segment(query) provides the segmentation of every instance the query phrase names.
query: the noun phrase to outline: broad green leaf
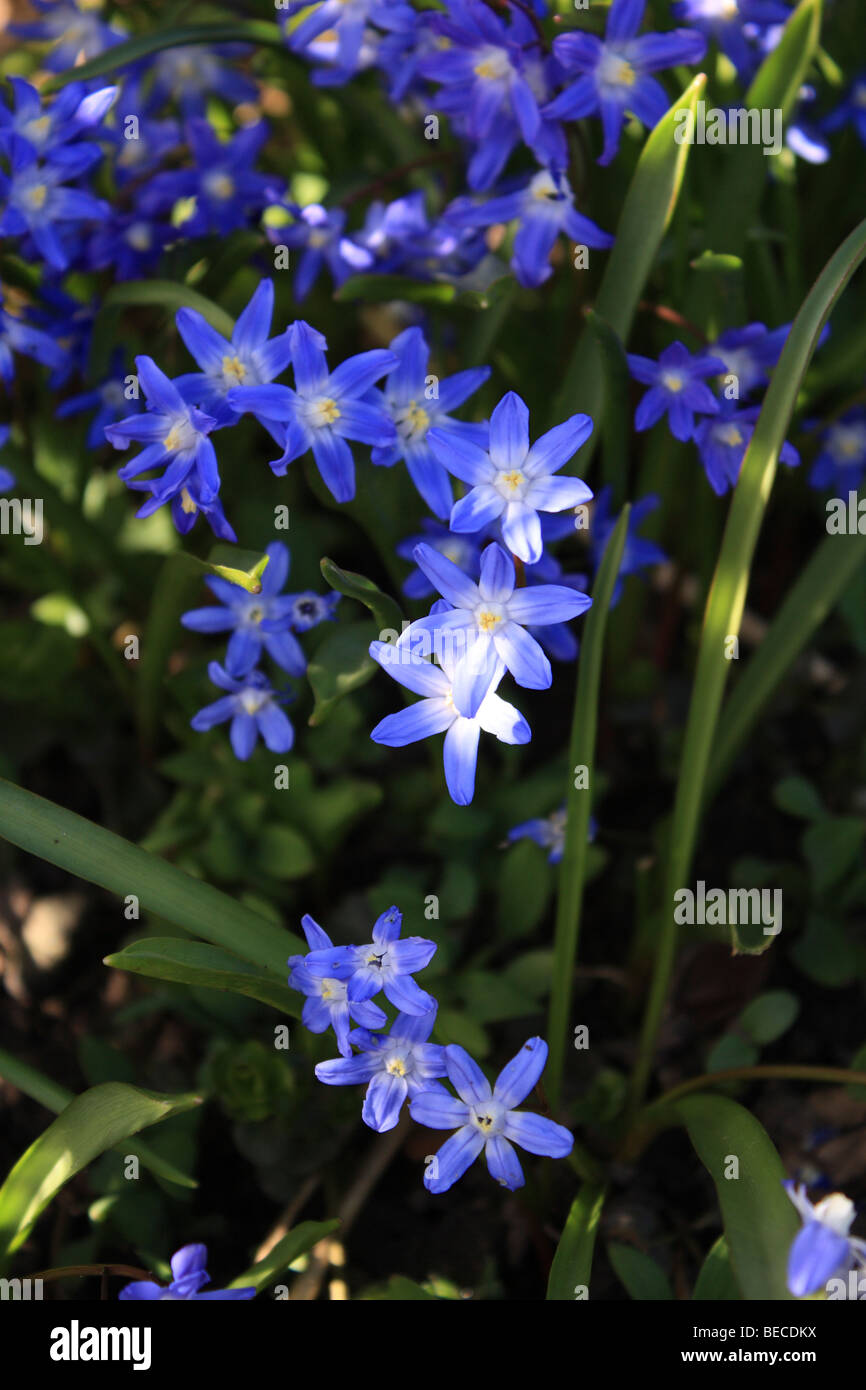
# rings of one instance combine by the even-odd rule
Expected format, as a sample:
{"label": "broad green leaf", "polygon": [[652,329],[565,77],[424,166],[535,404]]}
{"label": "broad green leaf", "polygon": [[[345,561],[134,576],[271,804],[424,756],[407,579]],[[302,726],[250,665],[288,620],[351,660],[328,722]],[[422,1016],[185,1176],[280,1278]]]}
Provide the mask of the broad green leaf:
{"label": "broad green leaf", "polygon": [[440,282],[424,282],[411,277],[394,274],[351,275],[335,293],[334,298],[340,302],[354,301],[375,302],[404,301],[428,304],[452,304],[460,292],[454,284]]}
{"label": "broad green leaf", "polygon": [[760,1123],[745,1108],[720,1095],[700,1095],[684,1098],[675,1106],[697,1153],[714,1182],[722,1212],[724,1229],[737,1282],[746,1301],[791,1300],[785,1280],[789,1249],[801,1223],[782,1185],[786,1174],[779,1155]]}
{"label": "broad green leaf", "polygon": [[308,1221],[300,1223],[278,1242],[266,1256],[229,1283],[226,1287],[234,1289],[254,1286],[260,1292],[285,1272],[291,1264],[339,1227],[340,1222],[337,1218],[323,1221]]}
{"label": "broad green leaf", "polygon": [[332,589],[365,605],[372,613],[380,633],[391,629],[399,635],[404,621],[402,613],[397,603],[381,591],[371,580],[360,574],[342,569],[326,556],[320,562],[321,573]]}
{"label": "broad green leaf", "polygon": [[596,1183],[585,1182],[573,1202],[551,1266],[546,1297],[548,1301],[573,1301],[577,1298],[585,1298],[589,1287],[594,1247],[605,1196],[605,1189]]}
{"label": "broad green leaf", "polygon": [[378,670],[377,663],[368,655],[371,638],[370,625],[365,622],[337,626],[319,646],[308,667],[307,675],[315,697],[314,707],[308,723],[315,727],[323,722],[341,699],[366,684]]}
{"label": "broad green leaf", "polygon": [[755,1065],[759,1058],[759,1051],[753,1044],[734,1033],[726,1033],[713,1045],[708,1054],[706,1062],[706,1072],[711,1073],[728,1069]]}
{"label": "broad green leaf", "polygon": [[10,1254],[21,1245],[41,1213],[65,1184],[95,1158],[122,1140],[153,1124],[187,1110],[201,1102],[196,1095],[160,1095],[121,1083],[108,1083],[92,1089],[75,1098],[49,1127],[26,1151],[14,1166],[0,1190],[0,1248]]}
{"label": "broad green leaf", "polygon": [[88,82],[92,79],[116,72],[156,53],[178,46],[232,43],[244,43],[273,48],[281,52],[286,52],[285,40],[278,24],[256,20],[231,20],[217,23],[179,26],[171,29],[157,30],[114,46],[90,60],[51,77],[43,90],[52,92],[72,81]]}
{"label": "broad green leaf", "polygon": [[197,310],[220,335],[230,339],[234,328],[234,321],[228,313],[214,302],[191,287],[179,282],[154,279],[150,280],[120,282],[107,289],[101,306],[108,311],[129,307],[158,307],[173,315],[181,306]]}
{"label": "broad green leaf", "polygon": [[668,1277],[655,1260],[645,1253],[631,1246],[611,1241],[606,1248],[611,1265],[632,1299],[639,1301],[664,1301],[673,1299],[673,1293]]}
{"label": "broad green leaf", "polygon": [[825,818],[809,826],[804,833],[802,843],[804,853],[810,867],[812,881],[816,892],[823,893],[844,878],[847,873],[861,862],[863,841],[866,834],[866,824],[858,817],[840,817]]}
{"label": "broad green leaf", "polygon": [[392,1275],[386,1283],[368,1287],[360,1296],[361,1301],[451,1301],[429,1291],[415,1281],[400,1275]]}
{"label": "broad green leaf", "polygon": [[[0,1075],[24,1094],[35,1100],[54,1113],[59,1115],[75,1098],[75,1094],[50,1079],[5,1051],[0,1050]],[[128,1141],[114,1148],[125,1154],[134,1151],[144,1167],[158,1177],[182,1187],[193,1189],[198,1187],[197,1181],[188,1174],[177,1168],[138,1138],[131,1149]]]}
{"label": "broad green leaf", "polygon": [[315,858],[307,841],[292,827],[273,823],[265,825],[259,833],[255,857],[257,865],[268,874],[280,880],[293,880],[307,875],[315,869]]}
{"label": "broad green leaf", "polygon": [[[6,781],[0,779],[0,837],[74,875],[101,886],[122,900],[136,894],[140,906],[186,931],[240,955],[283,979],[287,956],[304,948],[299,938],[275,926],[216,889],[94,823]],[[119,931],[123,927],[118,903]]]}
{"label": "broad green leaf", "polygon": [[[664,901],[671,902],[681,885],[688,882],[720,707],[731,662],[725,659],[726,639],[739,633],[753,557],[763,517],[772,489],[778,460],[805,372],[833,306],[866,255],[866,220],[851,233],[825,267],[797,314],[770,383],[733,495],[714,578],[707,601],[671,826]],[[633,1100],[641,1100],[648,1081],[654,1043],[663,1010],[676,951],[676,925],[669,913],[658,946],[633,1083]]]}
{"label": "broad green leaf", "polygon": [[173,938],[152,937],[140,940],[104,958],[105,965],[143,976],[199,987],[228,991],[259,1000],[294,1018],[299,1018],[303,1000],[297,993],[230,952],[202,943]]}
{"label": "broad green leaf", "polygon": [[807,820],[819,820],[825,816],[826,812],[818,792],[813,783],[801,776],[793,776],[782,779],[773,789],[773,802],[780,809],[788,814]]}
{"label": "broad green leaf", "polygon": [[497,877],[498,909],[497,915],[500,931],[510,939],[531,935],[543,917],[550,899],[553,881],[553,871],[547,862],[545,852],[530,840],[523,840],[504,851]]}
{"label": "broad green leaf", "polygon": [[776,990],[760,994],[748,1004],[739,1016],[738,1027],[758,1045],[768,1045],[777,1039],[792,1026],[800,1010],[799,1001],[790,991]]}
{"label": "broad green leaf", "polygon": [[710,1249],[699,1272],[691,1298],[697,1301],[739,1301],[742,1297],[731,1267],[729,1250],[724,1236],[720,1236]]}
{"label": "broad green leaf", "polygon": [[[626,344],[636,308],[665,232],[676,207],[691,146],[674,140],[680,111],[694,111],[707,83],[704,74],[698,74],[685,92],[649,134],[628,190],[594,310]],[[596,421],[603,416],[604,386],[604,366],[592,331],[585,327],[552,408],[554,425],[577,411],[586,412]]]}
{"label": "broad green leaf", "polygon": [[866,974],[866,949],[859,943],[851,940],[839,923],[828,916],[812,913],[807,920],[806,930],[799,937],[790,951],[791,959],[808,977],[826,988],[837,988],[849,985],[859,976]]}
{"label": "broad green leaf", "polygon": [[[593,587],[592,600],[583,631],[568,760],[567,815],[563,855],[560,866],[554,945],[554,960],[547,1035],[551,1046],[546,1082],[553,1109],[557,1109],[560,1095],[566,1040],[570,1033],[569,1023],[574,973],[588,857],[591,790],[594,785],[594,760],[605,631],[611,599],[619,571],[628,532],[630,505],[626,504],[608,540]],[[580,764],[588,769],[588,788],[576,787],[572,769]]]}
{"label": "broad green leaf", "polygon": [[716,253],[706,249],[695,259],[690,262],[691,269],[701,272],[710,272],[722,274],[742,273],[744,267],[742,259],[738,256],[724,253]]}

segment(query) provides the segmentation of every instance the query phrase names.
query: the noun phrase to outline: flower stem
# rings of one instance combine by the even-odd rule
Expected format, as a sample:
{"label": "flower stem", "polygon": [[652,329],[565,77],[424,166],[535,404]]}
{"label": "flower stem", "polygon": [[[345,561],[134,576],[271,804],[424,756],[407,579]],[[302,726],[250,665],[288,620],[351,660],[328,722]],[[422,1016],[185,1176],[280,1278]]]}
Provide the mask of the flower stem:
{"label": "flower stem", "polygon": [[[608,541],[593,590],[593,604],[587,616],[580,658],[569,755],[566,833],[560,871],[555,932],[553,974],[548,1027],[550,1058],[546,1083],[553,1111],[560,1105],[567,1031],[572,995],[586,865],[603,645],[607,616],[627,537],[630,506],[626,505]],[[579,764],[586,768],[586,780],[576,778],[574,770]]]}

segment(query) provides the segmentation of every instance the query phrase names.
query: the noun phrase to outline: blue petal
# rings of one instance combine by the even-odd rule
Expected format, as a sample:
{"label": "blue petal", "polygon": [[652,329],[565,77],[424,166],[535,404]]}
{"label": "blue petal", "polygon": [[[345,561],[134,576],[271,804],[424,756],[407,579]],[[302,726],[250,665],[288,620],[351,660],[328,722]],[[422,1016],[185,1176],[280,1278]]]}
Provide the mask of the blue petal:
{"label": "blue petal", "polygon": [[504,1127],[504,1135],[529,1153],[557,1158],[566,1157],[573,1148],[573,1137],[567,1129],[550,1119],[527,1112],[511,1111],[507,1117]]}
{"label": "blue petal", "polygon": [[509,1190],[514,1191],[526,1183],[519,1159],[513,1146],[503,1136],[497,1135],[486,1141],[485,1154],[489,1172],[494,1179]]}
{"label": "blue petal", "polygon": [[494,1085],[494,1097],[509,1109],[521,1103],[529,1094],[537,1083],[544,1069],[548,1054],[547,1044],[539,1036],[528,1040],[516,1055],[503,1069]]}
{"label": "blue petal", "polygon": [[477,1127],[465,1125],[446,1141],[425,1168],[424,1185],[431,1193],[438,1194],[448,1190],[467,1170],[478,1156],[484,1146],[484,1139]]}
{"label": "blue petal", "polygon": [[402,1106],[408,1095],[408,1084],[404,1077],[383,1072],[373,1078],[367,1090],[362,1110],[362,1118],[369,1127],[380,1133],[393,1129],[397,1124]]}
{"label": "blue petal", "polygon": [[798,1297],[804,1297],[819,1291],[834,1274],[847,1263],[850,1253],[849,1241],[844,1237],[836,1234],[818,1221],[809,1221],[799,1233],[792,1244],[788,1262],[788,1286],[792,1294]]}
{"label": "blue petal", "polygon": [[449,1079],[463,1101],[468,1105],[475,1105],[491,1099],[492,1093],[490,1085],[481,1069],[464,1048],[458,1045],[448,1045],[445,1050],[446,1065]]}

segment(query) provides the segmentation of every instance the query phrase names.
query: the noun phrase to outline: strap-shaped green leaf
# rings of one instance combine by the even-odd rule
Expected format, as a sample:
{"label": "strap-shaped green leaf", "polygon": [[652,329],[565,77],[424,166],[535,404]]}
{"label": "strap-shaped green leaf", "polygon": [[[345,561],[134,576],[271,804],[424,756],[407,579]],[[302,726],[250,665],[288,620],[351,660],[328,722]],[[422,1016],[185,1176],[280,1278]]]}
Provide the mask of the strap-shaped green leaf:
{"label": "strap-shaped green leaf", "polygon": [[186,874],[182,870],[82,817],[5,780],[0,780],[0,837],[77,876],[99,885],[122,898],[136,894],[141,906],[190,933],[234,952],[283,980],[288,956],[304,948],[297,937],[274,925],[210,885]]}
{"label": "strap-shaped green leaf", "polygon": [[[662,239],[676,207],[691,146],[675,139],[682,111],[694,113],[707,81],[700,73],[648,136],[628,191],[594,309],[626,344],[633,316]],[[594,419],[602,413],[604,394],[604,367],[593,332],[585,327],[552,408],[555,423],[578,411],[589,413]],[[584,455],[591,451],[594,441],[590,440]]]}
{"label": "strap-shaped green leaf", "polygon": [[261,1001],[292,1017],[300,1018],[302,999],[297,993],[232,953],[203,943],[173,938],[143,938],[104,959],[106,965],[144,976],[199,987],[222,990],[243,995]]}
{"label": "strap-shaped green leaf", "polygon": [[761,1124],[746,1109],[726,1097],[702,1095],[679,1100],[675,1108],[686,1127],[695,1150],[716,1185],[732,1266],[744,1298],[748,1301],[792,1299],[785,1282],[788,1254],[799,1225],[797,1214],[782,1185],[786,1175],[779,1155]]}
{"label": "strap-shaped green leaf", "polygon": [[322,1221],[307,1221],[299,1224],[277,1243],[265,1257],[236,1278],[226,1287],[234,1289],[253,1286],[260,1291],[282,1274],[295,1261],[340,1226],[339,1218]]}
{"label": "strap-shaped green leaf", "polygon": [[573,1301],[581,1296],[584,1289],[588,1290],[595,1242],[605,1196],[605,1188],[599,1184],[586,1182],[573,1202],[551,1266],[546,1297],[548,1301]]}
{"label": "strap-shaped green leaf", "polygon": [[91,1089],[77,1097],[26,1151],[14,1166],[0,1190],[0,1250],[9,1255],[20,1246],[40,1214],[64,1185],[95,1158],[123,1139],[151,1125],[187,1110],[200,1103],[200,1097],[190,1094],[171,1096],[149,1092],[123,1083],[111,1082]]}

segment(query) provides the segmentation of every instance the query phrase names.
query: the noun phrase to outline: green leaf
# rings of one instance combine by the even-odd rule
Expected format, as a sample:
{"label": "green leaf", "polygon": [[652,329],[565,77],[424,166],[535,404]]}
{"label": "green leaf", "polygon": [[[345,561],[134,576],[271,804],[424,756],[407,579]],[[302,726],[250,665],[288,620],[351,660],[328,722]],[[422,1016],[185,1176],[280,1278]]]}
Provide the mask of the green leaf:
{"label": "green leaf", "polygon": [[233,1289],[253,1286],[260,1292],[288,1269],[298,1258],[306,1253],[317,1243],[332,1233],[341,1224],[337,1218],[323,1221],[307,1221],[299,1224],[277,1243],[265,1257],[233,1280],[226,1287]]}
{"label": "green leaf", "polygon": [[26,1151],[14,1166],[0,1190],[0,1248],[10,1255],[21,1245],[41,1213],[65,1184],[95,1158],[122,1140],[159,1121],[181,1113],[200,1103],[200,1097],[193,1095],[165,1096],[120,1083],[109,1083],[92,1089],[75,1098],[49,1127]]}
{"label": "green leaf", "polygon": [[632,1246],[611,1242],[606,1248],[611,1265],[632,1299],[640,1301],[664,1301],[673,1299],[673,1293],[668,1277],[653,1258]]}
{"label": "green leaf", "polygon": [[360,1297],[362,1301],[384,1300],[395,1301],[450,1301],[430,1292],[418,1283],[404,1276],[392,1275],[386,1283],[370,1287],[364,1290]]}
{"label": "green leaf", "polygon": [[117,71],[152,55],[173,47],[200,44],[244,43],[273,48],[282,53],[286,53],[286,43],[278,24],[255,20],[246,21],[232,20],[217,23],[182,26],[170,29],[157,30],[114,46],[90,60],[51,77],[43,90],[53,92],[72,81],[88,81]]}
{"label": "green leaf", "polygon": [[194,935],[231,950],[282,979],[285,975],[286,957],[305,948],[297,937],[273,925],[223,893],[94,823],[0,778],[0,837],[68,872],[101,886],[121,898],[136,894],[142,907]]}
{"label": "green leaf", "polygon": [[792,1026],[800,1010],[799,1001],[790,991],[776,990],[760,994],[748,1004],[739,1017],[737,1026],[759,1045],[768,1045],[777,1039]]}
{"label": "green leaf", "polygon": [[174,938],[153,937],[140,940],[104,958],[104,964],[139,975],[199,987],[228,991],[259,1000],[294,1018],[300,1018],[302,1001],[297,993],[228,951],[200,943]]}
{"label": "green leaf", "polygon": [[703,1301],[741,1301],[741,1295],[731,1266],[729,1250],[724,1236],[720,1236],[712,1246],[705,1259],[698,1276],[692,1295],[692,1300]]}
{"label": "green leaf", "polygon": [[361,574],[342,569],[326,556],[320,562],[321,573],[332,589],[365,605],[373,614],[379,633],[391,630],[400,635],[404,619],[398,604],[390,597],[382,592],[373,582]]}
{"label": "green leaf", "polygon": [[573,1202],[551,1266],[546,1297],[548,1301],[573,1301],[589,1288],[594,1247],[606,1191],[600,1184],[585,1182]]}
{"label": "green leaf", "polygon": [[544,915],[551,895],[553,875],[543,850],[531,841],[523,839],[504,852],[498,875],[498,904],[497,917],[501,933],[510,939],[527,936],[535,930]]}
{"label": "green leaf", "polygon": [[807,820],[820,820],[825,816],[826,812],[817,789],[806,777],[792,776],[783,779],[777,783],[773,789],[773,802],[780,809],[788,814]]}
{"label": "green leaf", "polygon": [[[604,638],[610,604],[627,538],[630,508],[627,504],[608,540],[593,587],[592,604],[585,620],[578,671],[568,762],[567,816],[563,854],[560,866],[554,943],[554,961],[548,1025],[550,1056],[546,1084],[554,1111],[558,1108],[567,1038],[570,1034],[569,1019],[589,845],[589,829]],[[577,780],[572,771],[578,764],[588,768],[588,784],[585,788],[574,785]]]}
{"label": "green leaf", "polygon": [[791,959],[810,979],[827,988],[843,987],[850,984],[861,974],[866,973],[866,950],[849,939],[842,927],[832,919],[813,912],[808,919],[806,929],[791,949]]}
{"label": "green leaf", "polygon": [[753,1044],[734,1033],[725,1033],[711,1048],[706,1061],[706,1071],[710,1073],[731,1068],[751,1066],[758,1061],[759,1051]]}
{"label": "green leaf", "polygon": [[[76,1098],[74,1093],[56,1083],[32,1067],[0,1049],[0,1075],[23,1093],[57,1115]],[[134,1151],[142,1165],[158,1177],[185,1188],[194,1189],[198,1187],[197,1181],[188,1174],[177,1168],[140,1140],[135,1140]],[[131,1151],[128,1141],[121,1146],[115,1146],[118,1151],[125,1154]]]}
{"label": "green leaf", "polygon": [[[674,140],[680,111],[694,111],[707,83],[704,74],[698,74],[684,93],[648,136],[629,187],[594,310],[626,344],[636,308],[665,232],[676,207],[691,146]],[[597,419],[603,415],[604,387],[604,367],[592,329],[585,328],[553,404],[553,424],[580,410]]]}
{"label": "green leaf", "polygon": [[[725,660],[726,639],[739,633],[749,581],[750,568],[766,506],[772,490],[778,460],[805,372],[832,308],[866,254],[866,220],[857,227],[828,262],[796,316],[770,384],[734,490],[716,570],[707,601],[671,825],[664,901],[671,902],[681,885],[688,882],[720,707],[731,661]],[[659,942],[633,1081],[633,1099],[642,1098],[650,1073],[654,1043],[666,998],[676,950],[676,924],[669,913]]]}
{"label": "green leaf", "polygon": [[198,311],[216,331],[224,337],[230,339],[234,328],[234,321],[227,312],[211,300],[192,288],[179,282],[155,279],[151,280],[120,282],[109,288],[104,297],[102,307],[109,310],[131,307],[159,307],[172,315],[182,306]]}
{"label": "green leaf", "polygon": [[351,275],[335,293],[334,298],[339,302],[355,301],[374,302],[404,301],[427,304],[452,304],[460,291],[454,284],[439,282],[423,282],[408,276],[392,274]]}
{"label": "green leaf", "polygon": [[317,726],[325,720],[342,698],[365,685],[374,675],[378,669],[376,662],[368,655],[371,638],[368,622],[337,626],[319,646],[308,667],[307,675],[315,697],[314,707],[309,719],[310,726]]}
{"label": "green leaf", "polygon": [[802,847],[810,868],[813,885],[817,893],[823,893],[844,878],[846,874],[860,862],[866,825],[859,817],[833,817],[824,819],[809,826],[803,836]]}
{"label": "green leaf", "polygon": [[288,826],[270,823],[264,826],[258,835],[256,855],[256,863],[262,870],[280,880],[293,880],[307,875],[315,869],[315,858],[307,841],[295,830]]}
{"label": "green leaf", "polygon": [[[715,1184],[734,1272],[743,1297],[746,1301],[791,1300],[785,1279],[788,1254],[800,1221],[782,1185],[786,1175],[781,1159],[761,1124],[746,1109],[725,1097],[701,1095],[682,1099],[674,1106],[687,1130],[693,1146]],[[734,1158],[737,1162],[737,1177],[732,1176]]]}

